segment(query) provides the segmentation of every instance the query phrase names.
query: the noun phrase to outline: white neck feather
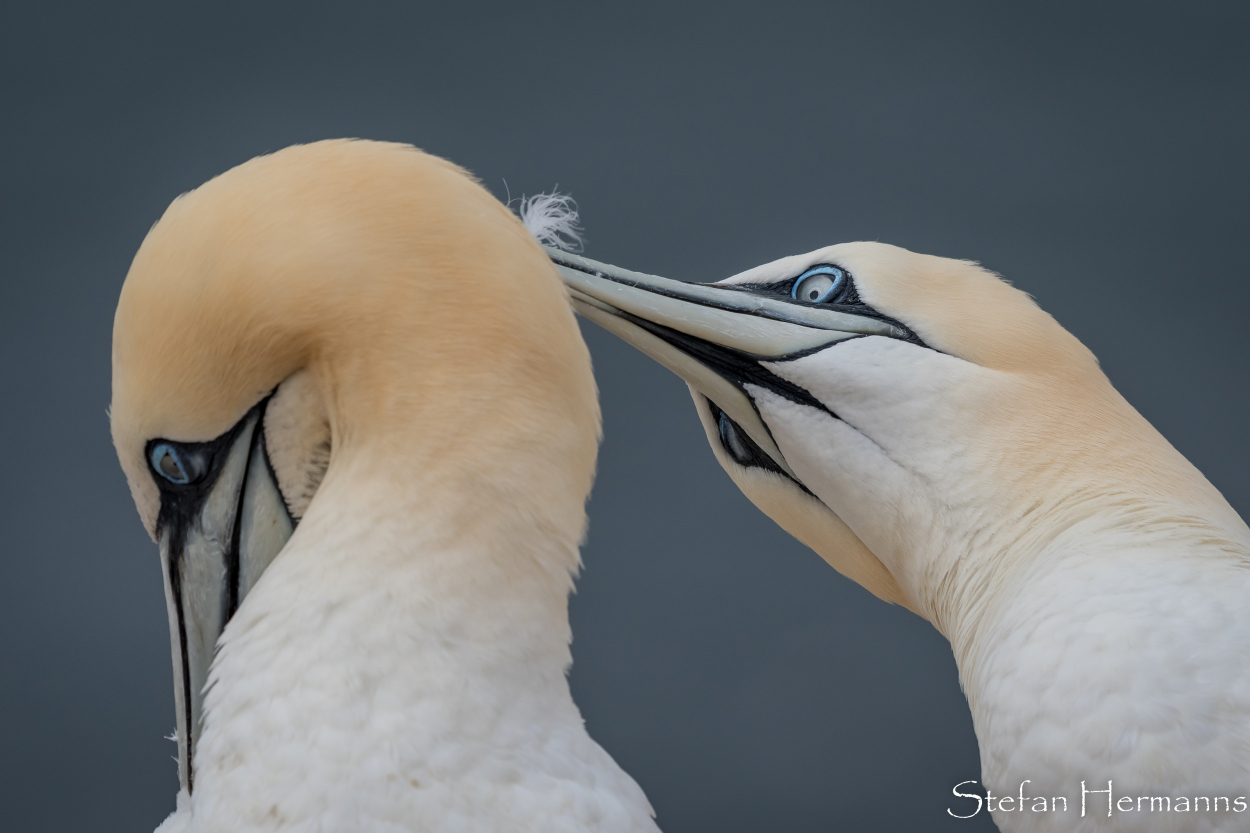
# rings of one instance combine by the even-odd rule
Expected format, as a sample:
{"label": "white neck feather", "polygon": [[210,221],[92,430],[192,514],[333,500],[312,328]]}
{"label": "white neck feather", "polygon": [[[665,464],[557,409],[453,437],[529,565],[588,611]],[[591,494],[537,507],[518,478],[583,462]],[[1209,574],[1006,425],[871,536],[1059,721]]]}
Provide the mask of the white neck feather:
{"label": "white neck feather", "polygon": [[[1212,486],[1098,375],[1064,386],[986,368],[884,339],[865,338],[773,368],[835,408],[840,420],[762,392],[755,398],[777,441],[805,484],[833,509],[896,577],[923,614],[951,640],[981,747],[984,783],[999,795],[1028,780],[1033,794],[1072,795],[1082,779],[1143,795],[1250,795],[1250,577],[1250,530]],[[1038,813],[996,818],[1003,830],[1051,829]]]}
{"label": "white neck feather", "polygon": [[314,820],[337,820],[352,830],[515,829],[520,818],[558,822],[578,813],[598,819],[583,829],[655,830],[643,792],[586,733],[567,686],[570,635],[566,609],[577,530],[561,535],[535,528],[506,506],[483,504],[480,524],[466,526],[451,508],[466,501],[419,477],[387,478],[374,467],[336,460],[307,516],[224,633],[207,700],[205,729],[195,762],[197,777],[193,801],[184,801],[189,829],[283,829]]}
{"label": "white neck feather", "polygon": [[[1015,792],[1026,779],[1029,794],[1078,796],[1081,780],[1106,788],[1108,779],[1115,783],[1117,795],[1250,795],[1247,765],[1250,760],[1250,669],[1240,659],[1249,651],[1250,541],[1193,515],[1168,518],[1158,506],[1138,509],[1096,514],[1067,528],[1009,576],[999,576],[994,589],[950,631],[981,748],[983,781],[997,793]],[[1003,830],[1042,830],[1049,821],[1028,814],[995,816]],[[1134,829],[1134,817],[1124,815],[1107,830]],[[1241,820],[1225,820],[1234,830]]]}

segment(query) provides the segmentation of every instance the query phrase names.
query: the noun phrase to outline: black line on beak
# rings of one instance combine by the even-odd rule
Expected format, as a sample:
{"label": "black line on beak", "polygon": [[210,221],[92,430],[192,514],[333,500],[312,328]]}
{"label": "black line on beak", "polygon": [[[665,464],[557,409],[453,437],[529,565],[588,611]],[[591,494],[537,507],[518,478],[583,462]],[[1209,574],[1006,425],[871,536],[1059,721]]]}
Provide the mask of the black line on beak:
{"label": "black line on beak", "polygon": [[191,764],[192,735],[191,716],[191,677],[185,612],[183,603],[182,580],[180,565],[185,544],[185,530],[181,530],[175,538],[171,529],[171,538],[168,561],[172,597],[176,608],[182,677],[184,719],[187,735],[186,743],[188,759],[187,764],[188,792],[193,789],[193,776]]}
{"label": "black line on beak", "polygon": [[193,790],[193,771],[194,727],[192,719],[192,684],[186,618],[182,589],[182,569],[188,531],[199,520],[204,504],[215,485],[237,439],[255,413],[256,420],[244,469],[231,530],[231,544],[226,556],[225,599],[222,621],[223,628],[237,610],[239,602],[241,555],[241,519],[251,461],[257,450],[258,434],[262,454],[267,454],[263,446],[263,418],[271,393],[255,406],[227,432],[216,439],[200,443],[177,443],[155,438],[145,445],[145,456],[150,462],[152,449],[161,442],[176,444],[186,455],[203,461],[203,475],[188,484],[172,483],[154,471],[153,476],[162,497],[155,531],[169,536],[168,562],[167,566],[177,619],[182,678],[184,718],[186,733],[188,791]]}
{"label": "black line on beak", "polygon": [[[242,556],[241,547],[242,519],[247,493],[247,484],[253,462],[258,458],[264,461],[266,472],[274,484],[280,483],[267,452],[264,429],[267,406],[271,397],[267,397],[257,407],[259,412],[252,436],[236,507],[230,547],[226,563],[226,602],[222,620],[223,626],[230,621],[241,603],[240,597],[242,586],[241,572]],[[298,520],[291,513],[284,496],[281,503],[293,530],[298,524]]]}
{"label": "black line on beak", "polygon": [[[902,336],[888,336],[924,347],[929,347],[911,329],[893,317],[884,314],[860,300],[857,287],[851,273],[843,269],[849,280],[851,303],[807,303],[791,299],[791,290],[799,275],[773,283],[735,284],[709,283],[688,285],[731,293],[743,293],[771,299],[807,309],[822,309],[881,321],[897,328]],[[766,312],[756,309],[747,309],[728,303],[717,303],[714,299],[702,298],[696,301],[671,289],[605,272],[571,260],[558,250],[547,249],[547,253],[552,262],[561,267],[610,282],[681,301],[744,315],[751,315],[771,320],[784,321],[804,325],[803,321],[788,317],[779,311]],[[803,354],[795,354],[792,358],[798,358]]]}
{"label": "black line on beak", "polygon": [[[179,449],[204,460],[203,475],[193,482],[184,485],[174,484],[154,473],[154,477],[161,496],[156,532],[169,536],[168,561],[167,566],[177,619],[182,678],[184,720],[186,734],[188,791],[193,788],[193,773],[191,763],[195,727],[191,720],[192,686],[186,616],[183,591],[182,571],[187,535],[192,525],[198,521],[205,502],[217,481],[232,446],[256,409],[254,408],[229,431],[214,440],[202,443],[178,443]],[[151,440],[145,448],[145,457],[150,460],[152,448],[162,440]],[[237,517],[233,537],[238,541]]]}
{"label": "black line on beak", "polygon": [[259,412],[249,445],[248,454],[244,464],[243,475],[237,498],[231,533],[231,543],[226,556],[225,601],[222,620],[223,626],[228,623],[238,608],[240,591],[242,514],[243,514],[247,491],[246,487],[253,459],[256,455],[259,436],[263,436],[263,423],[268,397],[258,405]]}
{"label": "black line on beak", "polygon": [[665,341],[711,369],[744,391],[747,384],[768,390],[790,401],[823,411],[836,419],[837,415],[803,388],[779,376],[762,366],[761,362],[792,359],[816,350],[784,357],[762,357],[710,342],[622,311],[615,311],[616,314]]}

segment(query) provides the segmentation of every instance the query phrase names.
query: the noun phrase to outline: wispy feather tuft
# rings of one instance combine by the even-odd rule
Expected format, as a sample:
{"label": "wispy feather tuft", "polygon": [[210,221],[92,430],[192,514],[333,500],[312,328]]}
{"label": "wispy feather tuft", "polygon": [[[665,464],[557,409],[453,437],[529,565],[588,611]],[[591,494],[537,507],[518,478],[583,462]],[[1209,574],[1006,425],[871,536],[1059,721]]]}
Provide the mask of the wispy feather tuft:
{"label": "wispy feather tuft", "polygon": [[531,197],[522,196],[518,201],[518,214],[526,228],[541,244],[571,252],[579,252],[583,249],[582,229],[576,204],[571,196],[554,192],[550,194],[538,194]]}

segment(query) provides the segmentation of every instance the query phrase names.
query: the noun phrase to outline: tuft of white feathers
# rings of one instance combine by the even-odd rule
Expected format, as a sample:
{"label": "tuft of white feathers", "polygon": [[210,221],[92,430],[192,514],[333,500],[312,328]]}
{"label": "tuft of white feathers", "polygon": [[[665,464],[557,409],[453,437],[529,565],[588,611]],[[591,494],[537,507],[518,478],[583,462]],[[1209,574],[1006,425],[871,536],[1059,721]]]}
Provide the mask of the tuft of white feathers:
{"label": "tuft of white feathers", "polygon": [[576,204],[571,196],[555,192],[548,194],[538,194],[531,197],[522,196],[518,201],[518,215],[527,229],[541,244],[566,251],[580,252],[583,246],[582,229]]}

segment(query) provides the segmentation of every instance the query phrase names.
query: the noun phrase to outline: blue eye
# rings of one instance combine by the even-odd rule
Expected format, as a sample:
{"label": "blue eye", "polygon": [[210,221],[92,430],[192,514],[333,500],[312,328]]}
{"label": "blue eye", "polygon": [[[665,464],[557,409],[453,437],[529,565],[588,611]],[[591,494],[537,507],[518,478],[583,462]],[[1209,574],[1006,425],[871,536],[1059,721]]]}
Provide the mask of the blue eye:
{"label": "blue eye", "polygon": [[847,280],[845,272],[839,268],[834,266],[823,265],[811,268],[804,273],[796,280],[792,290],[792,297],[796,300],[811,303],[818,303],[826,301],[836,296],[843,287]]}
{"label": "blue eye", "polygon": [[158,443],[151,449],[149,461],[152,468],[159,475],[173,484],[182,485],[190,483],[193,478],[193,472],[190,463],[179,449],[169,443]]}

